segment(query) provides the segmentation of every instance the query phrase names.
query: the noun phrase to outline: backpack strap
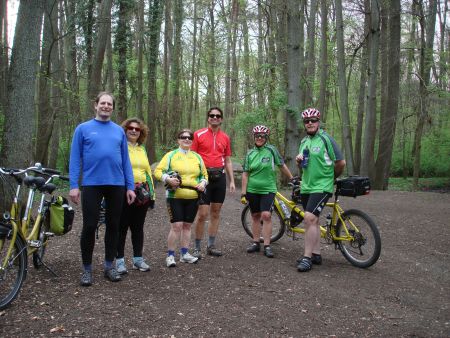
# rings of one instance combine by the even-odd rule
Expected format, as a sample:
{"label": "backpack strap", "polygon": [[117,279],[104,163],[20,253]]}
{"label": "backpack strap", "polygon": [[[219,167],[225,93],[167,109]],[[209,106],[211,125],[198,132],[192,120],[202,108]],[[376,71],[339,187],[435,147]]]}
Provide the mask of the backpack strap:
{"label": "backpack strap", "polygon": [[319,132],[316,134],[320,137],[324,144],[327,152],[330,156],[329,146],[328,148],[328,143],[323,135]]}

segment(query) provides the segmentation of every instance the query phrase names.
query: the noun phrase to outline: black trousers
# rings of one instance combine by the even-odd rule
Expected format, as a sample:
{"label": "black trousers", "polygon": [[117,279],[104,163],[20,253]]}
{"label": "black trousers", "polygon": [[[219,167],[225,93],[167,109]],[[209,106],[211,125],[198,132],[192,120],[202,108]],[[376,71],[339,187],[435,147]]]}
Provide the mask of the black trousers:
{"label": "black trousers", "polygon": [[84,186],[82,189],[82,198],[83,226],[81,234],[80,242],[82,261],[83,265],[88,265],[92,264],[92,257],[95,244],[95,234],[99,218],[100,205],[103,197],[105,198],[106,206],[106,226],[104,242],[105,244],[105,261],[113,261],[117,253],[118,232],[120,219],[126,190],[125,186],[115,186],[105,185],[103,186]]}
{"label": "black trousers", "polygon": [[134,257],[142,257],[144,237],[144,225],[147,212],[149,207],[148,204],[143,206],[136,206],[133,202],[130,206],[125,200],[124,203],[120,220],[119,233],[119,237],[117,251],[117,258],[124,258],[124,251],[128,229],[130,229],[131,233],[131,238],[133,249],[133,253]]}

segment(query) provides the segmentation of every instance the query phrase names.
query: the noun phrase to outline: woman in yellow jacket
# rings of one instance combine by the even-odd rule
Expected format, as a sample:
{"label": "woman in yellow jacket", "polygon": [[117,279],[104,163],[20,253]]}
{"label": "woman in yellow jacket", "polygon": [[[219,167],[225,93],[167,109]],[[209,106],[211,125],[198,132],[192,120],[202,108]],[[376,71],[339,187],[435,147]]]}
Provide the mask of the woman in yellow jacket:
{"label": "woman in yellow jacket", "polygon": [[134,178],[135,185],[139,183],[147,186],[150,199],[146,199],[144,204],[140,203],[138,197],[133,204],[124,203],[120,222],[119,233],[118,250],[116,258],[116,269],[118,273],[123,274],[127,273],[124,256],[124,251],[128,227],[131,231],[131,239],[133,247],[133,268],[142,271],[149,271],[150,267],[143,258],[144,224],[146,216],[149,206],[153,207],[155,197],[151,169],[144,145],[148,133],[148,129],[144,122],[137,118],[131,118],[124,121],[122,125],[126,135],[128,143],[128,150]]}
{"label": "woman in yellow jacket", "polygon": [[176,241],[181,243],[180,262],[191,263],[196,263],[198,259],[190,254],[188,250],[191,237],[191,225],[195,218],[197,211],[199,194],[205,191],[208,181],[206,168],[200,155],[190,150],[193,138],[193,132],[188,129],[182,129],[177,136],[177,140],[179,148],[165,154],[155,170],[155,177],[165,183],[167,189],[166,194],[167,207],[170,219],[171,227],[168,237],[168,251],[166,259],[166,263],[167,267],[176,267],[175,256]]}

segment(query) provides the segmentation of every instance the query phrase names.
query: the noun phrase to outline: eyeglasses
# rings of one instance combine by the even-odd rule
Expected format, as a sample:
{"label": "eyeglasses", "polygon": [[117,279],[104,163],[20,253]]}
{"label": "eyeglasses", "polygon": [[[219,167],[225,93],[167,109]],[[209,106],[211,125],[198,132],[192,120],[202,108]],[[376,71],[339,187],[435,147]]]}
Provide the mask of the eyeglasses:
{"label": "eyeglasses", "polygon": [[310,123],[314,123],[319,122],[319,119],[315,118],[311,118],[313,119],[304,119],[303,122],[305,125]]}
{"label": "eyeglasses", "polygon": [[178,137],[178,139],[183,140],[191,140],[191,141],[193,140],[193,136],[187,135],[182,135]]}
{"label": "eyeglasses", "polygon": [[140,132],[141,130],[141,128],[137,127],[128,126],[127,129],[129,131],[133,131]]}
{"label": "eyeglasses", "polygon": [[265,134],[255,134],[254,137],[256,139],[266,139],[267,137],[267,135]]}
{"label": "eyeglasses", "polygon": [[208,114],[209,118],[215,118],[219,119],[222,118],[221,114],[209,114],[209,116]]}

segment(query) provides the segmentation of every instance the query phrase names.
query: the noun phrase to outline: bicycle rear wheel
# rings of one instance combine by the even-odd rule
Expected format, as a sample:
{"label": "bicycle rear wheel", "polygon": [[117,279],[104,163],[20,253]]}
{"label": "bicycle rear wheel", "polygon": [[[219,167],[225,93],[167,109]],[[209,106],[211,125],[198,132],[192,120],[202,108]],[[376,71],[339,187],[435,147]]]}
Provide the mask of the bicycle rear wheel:
{"label": "bicycle rear wheel", "polygon": [[41,244],[39,248],[34,252],[33,253],[32,258],[33,256],[33,264],[36,269],[39,269],[43,264],[43,260],[46,250],[48,239],[47,233],[49,232],[49,223],[47,219],[43,219],[40,224],[39,227],[39,233],[38,240],[39,240]]}
{"label": "bicycle rear wheel", "polygon": [[[271,243],[275,242],[282,237],[285,231],[285,225],[281,216],[277,210],[272,210],[272,230]],[[243,227],[245,231],[249,236],[249,237],[253,239],[252,223],[252,219],[249,205],[246,205],[243,210],[241,214],[241,222]],[[264,241],[262,235],[259,242],[263,243]],[[262,234],[262,221],[261,220],[261,235]]]}
{"label": "bicycle rear wheel", "polygon": [[[379,257],[381,252],[381,238],[377,227],[374,221],[366,214],[360,210],[352,209],[344,212],[342,215],[349,233],[354,238],[351,240],[345,240],[339,241],[339,247],[344,257],[353,265],[362,268],[366,268],[375,264]],[[336,226],[336,235],[339,237],[346,237],[347,235],[341,221],[339,220]]]}
{"label": "bicycle rear wheel", "polygon": [[23,240],[18,236],[16,237],[11,255],[8,258],[8,252],[9,248],[12,243],[12,232],[7,230],[6,226],[0,224],[0,310],[6,308],[17,296],[26,277],[27,269],[27,249]]}

